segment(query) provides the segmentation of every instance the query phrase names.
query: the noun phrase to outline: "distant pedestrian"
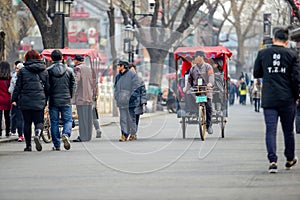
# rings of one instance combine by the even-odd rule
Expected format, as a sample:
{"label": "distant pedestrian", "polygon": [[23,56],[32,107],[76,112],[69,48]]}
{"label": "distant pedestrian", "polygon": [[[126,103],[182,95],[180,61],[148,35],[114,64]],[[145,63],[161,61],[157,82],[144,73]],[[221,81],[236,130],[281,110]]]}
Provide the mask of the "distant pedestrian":
{"label": "distant pedestrian", "polygon": [[[16,129],[18,133],[18,142],[22,142],[24,139],[23,134],[24,124],[22,112],[19,107],[20,106],[12,106],[11,113],[11,131],[12,135],[16,135]],[[21,61],[17,60],[14,65],[14,67],[15,71],[12,74],[12,78],[10,84],[9,91],[12,96],[16,84],[17,78],[17,73],[18,73],[20,69],[24,67],[23,63]]]}
{"label": "distant pedestrian", "polygon": [[0,136],[2,136],[2,113],[4,113],[5,125],[5,129],[6,137],[9,137],[10,135],[10,115],[11,105],[10,98],[11,100],[11,95],[8,90],[8,89],[10,85],[11,75],[10,64],[6,61],[1,61],[0,64]]}
{"label": "distant pedestrian", "polygon": [[246,105],[247,93],[248,88],[246,83],[244,79],[243,78],[240,80],[239,91],[239,96],[240,100],[239,103],[243,105]]}
{"label": "distant pedestrian", "polygon": [[254,103],[255,112],[260,112],[260,106],[261,96],[262,88],[262,84],[260,80],[261,79],[255,79],[253,84],[252,95]]}
{"label": "distant pedestrian", "polygon": [[117,105],[119,109],[120,115],[121,136],[119,140],[121,142],[127,141],[129,136],[133,136],[135,139],[137,130],[136,119],[136,115],[134,111],[136,107],[137,91],[140,82],[136,73],[135,73],[128,68],[129,63],[126,61],[119,61],[118,65],[118,69],[119,73],[116,77],[114,88],[114,97],[116,101]]}
{"label": "distant pedestrian", "polygon": [[42,146],[39,137],[43,130],[44,122],[44,110],[46,105],[49,92],[49,80],[48,74],[45,63],[41,58],[39,53],[34,50],[30,50],[25,54],[24,61],[25,59],[24,67],[18,72],[18,76],[12,97],[12,106],[19,106],[22,112],[24,121],[24,133],[26,145],[24,151],[32,151],[31,145],[32,125],[32,121],[35,125],[34,129],[35,131],[34,141],[36,145],[36,150],[41,152]]}
{"label": "distant pedestrian", "polygon": [[278,118],[280,118],[281,126],[283,130],[285,147],[284,154],[287,160],[285,165],[286,169],[289,169],[296,164],[298,160],[295,154],[294,123],[296,108],[296,102],[299,97],[300,79],[300,67],[299,60],[296,50],[285,48],[288,43],[289,34],[287,29],[280,28],[274,33],[273,44],[271,47],[259,51],[255,62],[253,74],[255,78],[263,78],[262,95],[262,106],[264,110],[264,115],[266,127],[266,145],[268,154],[269,166],[269,173],[277,173],[277,162],[278,158],[276,154],[276,139]]}
{"label": "distant pedestrian", "polygon": [[79,136],[72,142],[83,142],[90,141],[92,136],[92,123],[93,119],[92,106],[93,102],[92,97],[93,99],[93,95],[92,86],[93,88],[92,79],[92,69],[85,65],[84,61],[84,57],[80,55],[76,55],[74,58],[74,63],[75,65],[74,70],[75,74],[76,84],[77,85],[75,95],[73,99],[77,109],[79,126]]}
{"label": "distant pedestrian", "polygon": [[235,97],[237,93],[237,87],[235,83],[233,83],[235,82],[231,80],[229,86],[229,105],[234,105],[235,99]]}
{"label": "distant pedestrian", "polygon": [[[137,94],[136,103],[135,102],[136,107],[134,110],[136,117],[136,124],[137,128],[136,129],[138,130],[139,121],[140,119],[140,115],[142,115],[144,113],[145,107],[147,103],[146,90],[145,84],[142,78],[138,76],[139,82],[137,90]],[[130,64],[129,67],[129,69],[136,73],[137,73],[136,68],[137,67],[133,64]],[[130,135],[129,139],[130,141],[138,139],[137,138],[137,134]]]}
{"label": "distant pedestrian", "polygon": [[[74,95],[76,85],[75,76],[73,71],[74,70],[62,63],[63,56],[60,50],[53,50],[51,54],[51,58],[54,63],[48,68],[50,89],[49,98],[49,110],[51,126],[51,131],[53,147],[53,151],[60,151],[60,139],[61,137],[63,142],[65,150],[69,150],[71,146],[69,140],[71,135],[72,127],[72,107],[71,100]],[[63,124],[63,129],[60,135],[59,126],[60,117]]]}

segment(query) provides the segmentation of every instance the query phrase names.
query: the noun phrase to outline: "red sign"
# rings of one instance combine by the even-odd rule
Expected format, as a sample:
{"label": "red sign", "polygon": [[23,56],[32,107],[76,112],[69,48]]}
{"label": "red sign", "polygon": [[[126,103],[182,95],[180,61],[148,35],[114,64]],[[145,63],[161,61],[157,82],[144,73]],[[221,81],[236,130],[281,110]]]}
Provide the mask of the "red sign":
{"label": "red sign", "polygon": [[87,18],[91,15],[87,12],[71,12],[70,15],[71,18]]}

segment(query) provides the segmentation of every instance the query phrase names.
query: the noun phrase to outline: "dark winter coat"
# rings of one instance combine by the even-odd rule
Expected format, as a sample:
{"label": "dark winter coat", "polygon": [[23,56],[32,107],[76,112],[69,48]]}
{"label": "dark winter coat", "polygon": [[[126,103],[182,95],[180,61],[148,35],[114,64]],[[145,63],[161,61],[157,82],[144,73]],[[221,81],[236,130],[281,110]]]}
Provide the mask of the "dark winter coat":
{"label": "dark winter coat", "polygon": [[295,103],[298,98],[299,94],[300,82],[300,69],[299,60],[296,51],[285,47],[276,45],[272,45],[271,47],[259,51],[257,57],[255,61],[254,70],[253,74],[255,78],[263,78],[262,97],[262,108],[271,108],[290,105],[290,104]]}
{"label": "dark winter coat", "polygon": [[130,107],[132,108],[138,106],[136,105],[138,94],[138,90],[139,84],[140,82],[136,73],[128,69],[123,73],[119,73],[116,77],[116,79],[114,87],[114,97],[116,101],[118,107],[122,108],[126,108]]}
{"label": "dark winter coat", "polygon": [[136,108],[135,110],[135,114],[143,114],[144,110],[143,112],[143,104],[147,105],[146,89],[144,82],[142,79],[143,78],[138,77],[139,79],[139,86],[137,90],[137,97],[135,101]]}
{"label": "dark winter coat", "polygon": [[64,65],[63,63],[59,62],[55,62],[48,68],[49,78],[50,89],[49,98],[49,107],[71,106],[71,100],[74,94],[76,85],[75,76],[75,75],[72,69]]}
{"label": "dark winter coat", "polygon": [[49,82],[48,71],[47,73],[45,62],[41,60],[30,60],[24,63],[24,67],[18,72],[18,76],[12,97],[12,102],[16,102],[18,106],[19,106],[21,110],[40,110],[44,109],[46,105],[50,87]]}

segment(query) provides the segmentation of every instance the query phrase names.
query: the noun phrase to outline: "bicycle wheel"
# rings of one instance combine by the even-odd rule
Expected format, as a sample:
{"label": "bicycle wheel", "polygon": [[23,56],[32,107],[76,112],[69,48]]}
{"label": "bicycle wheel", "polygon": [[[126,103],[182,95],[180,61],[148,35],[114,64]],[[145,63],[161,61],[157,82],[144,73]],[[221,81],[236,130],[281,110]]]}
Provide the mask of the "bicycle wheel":
{"label": "bicycle wheel", "polygon": [[49,143],[52,142],[52,138],[50,130],[50,119],[48,118],[47,117],[44,121],[44,127],[43,131],[40,136],[42,137],[42,138],[45,143]]}
{"label": "bicycle wheel", "polygon": [[204,141],[206,136],[206,111],[205,106],[201,105],[199,107],[199,115],[198,119],[199,127],[200,137],[202,141]]}
{"label": "bicycle wheel", "polygon": [[182,117],[182,125],[181,123],[182,129],[183,139],[185,139],[186,133],[186,117]]}

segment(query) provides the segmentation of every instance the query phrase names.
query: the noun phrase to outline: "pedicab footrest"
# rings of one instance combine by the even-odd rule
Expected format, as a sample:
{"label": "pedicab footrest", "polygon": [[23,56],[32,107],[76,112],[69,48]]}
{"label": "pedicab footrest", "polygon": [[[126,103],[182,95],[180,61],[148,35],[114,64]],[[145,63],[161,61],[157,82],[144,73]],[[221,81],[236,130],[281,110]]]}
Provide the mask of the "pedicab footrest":
{"label": "pedicab footrest", "polygon": [[196,96],[196,103],[198,103],[207,102],[207,96]]}

